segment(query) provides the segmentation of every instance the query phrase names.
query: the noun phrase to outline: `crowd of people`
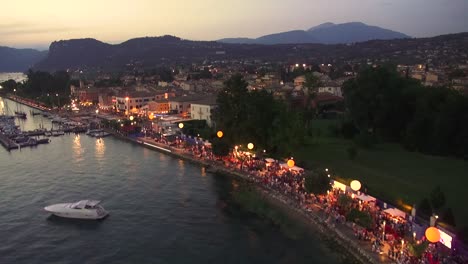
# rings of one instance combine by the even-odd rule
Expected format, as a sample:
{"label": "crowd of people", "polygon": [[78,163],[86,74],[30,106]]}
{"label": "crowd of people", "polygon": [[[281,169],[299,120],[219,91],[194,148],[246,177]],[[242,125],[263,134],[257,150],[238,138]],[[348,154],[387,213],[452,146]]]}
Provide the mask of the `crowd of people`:
{"label": "crowd of people", "polygon": [[[437,245],[431,244],[421,257],[415,257],[408,247],[410,243],[424,243],[424,236],[418,240],[413,234],[412,223],[400,217],[388,214],[378,206],[375,200],[369,201],[363,201],[354,196],[354,192],[347,192],[340,189],[331,189],[326,195],[315,195],[307,192],[305,188],[305,175],[304,170],[298,167],[292,169],[285,163],[272,159],[258,158],[252,153],[235,149],[225,157],[216,157],[211,150],[211,145],[196,141],[189,144],[182,138],[178,137],[170,141],[162,138],[155,140],[160,143],[166,144],[194,157],[207,161],[216,166],[223,166],[231,170],[247,176],[249,180],[289,200],[291,205],[308,213],[320,214],[324,223],[334,226],[349,223],[357,241],[365,241],[376,255],[385,255],[394,262],[409,264],[416,263],[427,264],[450,263],[454,259],[446,255],[442,256]],[[347,219],[347,213],[353,209],[368,214],[371,220],[371,226],[362,227],[354,223],[352,219]],[[340,202],[342,196],[348,196],[351,202],[344,207]]]}

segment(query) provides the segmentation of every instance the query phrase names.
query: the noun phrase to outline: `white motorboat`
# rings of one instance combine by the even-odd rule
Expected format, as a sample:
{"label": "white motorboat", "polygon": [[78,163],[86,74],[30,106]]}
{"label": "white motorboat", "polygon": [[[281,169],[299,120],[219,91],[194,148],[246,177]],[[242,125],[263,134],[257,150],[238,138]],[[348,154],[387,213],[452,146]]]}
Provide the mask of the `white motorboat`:
{"label": "white motorboat", "polygon": [[51,205],[44,208],[46,211],[51,213],[57,216],[69,218],[82,219],[95,219],[95,220],[104,218],[109,214],[103,207],[99,205],[100,201],[94,200],[82,200],[74,203],[63,203]]}
{"label": "white motorboat", "polygon": [[100,129],[88,129],[86,133],[85,134],[87,135],[94,136],[95,133],[99,133],[104,131]]}
{"label": "white motorboat", "polygon": [[111,134],[107,132],[103,131],[101,131],[99,132],[91,133],[90,135],[94,137],[100,138],[110,136]]}

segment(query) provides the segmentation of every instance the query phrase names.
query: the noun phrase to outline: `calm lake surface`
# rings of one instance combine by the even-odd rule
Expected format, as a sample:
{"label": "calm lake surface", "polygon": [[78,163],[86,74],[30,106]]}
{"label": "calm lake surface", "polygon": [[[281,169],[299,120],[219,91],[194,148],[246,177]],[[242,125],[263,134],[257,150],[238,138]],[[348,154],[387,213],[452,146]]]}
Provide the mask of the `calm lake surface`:
{"label": "calm lake surface", "polygon": [[[51,138],[51,143],[9,152],[2,147],[0,151],[0,242],[0,263],[269,263],[340,263],[339,257],[316,237],[308,235],[293,240],[267,221],[247,215],[229,201],[238,184],[232,178],[212,175],[197,165],[110,137],[100,140],[83,135],[71,135]],[[110,212],[110,216],[102,221],[79,221],[54,217],[43,211],[43,207],[50,204],[77,201],[83,199],[102,199],[104,208]],[[47,128],[51,127],[50,121],[42,116],[31,117],[29,107],[21,106],[22,110],[28,113],[28,120],[17,122],[23,130],[31,130],[43,125]],[[3,100],[11,110],[18,108],[15,102]]]}

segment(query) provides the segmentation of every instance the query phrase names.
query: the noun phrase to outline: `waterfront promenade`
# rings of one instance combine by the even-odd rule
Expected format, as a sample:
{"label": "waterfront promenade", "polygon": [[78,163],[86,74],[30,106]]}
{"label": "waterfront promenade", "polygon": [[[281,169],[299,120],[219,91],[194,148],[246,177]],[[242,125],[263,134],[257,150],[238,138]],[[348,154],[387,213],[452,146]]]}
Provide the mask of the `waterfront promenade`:
{"label": "waterfront promenade", "polygon": [[197,157],[185,149],[169,146],[165,144],[157,142],[153,139],[146,137],[128,137],[116,131],[108,129],[107,132],[111,133],[118,138],[155,150],[207,167],[209,171],[237,177],[250,182],[255,185],[260,193],[268,202],[273,204],[287,214],[296,221],[300,221],[314,232],[318,232],[328,241],[333,241],[361,263],[396,263],[385,254],[380,254],[373,251],[370,243],[364,241],[360,241],[355,238],[351,223],[336,223],[333,221],[329,221],[330,215],[326,213],[322,204],[316,203],[312,206],[305,208],[295,200],[273,188],[260,184],[250,175],[244,171],[227,167],[221,162]]}

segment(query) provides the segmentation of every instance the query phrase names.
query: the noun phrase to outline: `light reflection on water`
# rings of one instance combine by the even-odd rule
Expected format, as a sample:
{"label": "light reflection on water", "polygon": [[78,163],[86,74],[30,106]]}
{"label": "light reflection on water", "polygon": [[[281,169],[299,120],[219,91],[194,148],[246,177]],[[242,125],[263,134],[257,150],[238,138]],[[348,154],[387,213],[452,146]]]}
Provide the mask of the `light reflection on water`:
{"label": "light reflection on water", "polygon": [[76,163],[81,163],[83,160],[83,153],[84,151],[81,145],[81,140],[80,135],[75,135],[75,138],[74,138],[72,147],[73,151],[73,161]]}
{"label": "light reflection on water", "polygon": [[[0,263],[210,263],[337,263],[336,258],[323,247],[318,239],[291,240],[268,222],[239,212],[238,208],[229,202],[231,191],[239,188],[240,182],[229,177],[215,177],[200,166],[109,137],[100,140],[84,135],[70,134],[53,138],[51,143],[18,151],[0,150],[0,236],[3,241],[0,246]],[[63,202],[73,202],[82,199],[94,199],[103,200],[103,205],[112,214],[102,222],[85,222],[51,217],[41,209],[46,205]],[[36,129],[38,123],[51,123],[40,115],[33,119],[29,117],[23,125],[29,130]]]}
{"label": "light reflection on water", "polygon": [[103,159],[105,154],[105,144],[103,139],[101,138],[97,138],[99,139],[96,139],[95,153],[95,157],[98,161]]}

